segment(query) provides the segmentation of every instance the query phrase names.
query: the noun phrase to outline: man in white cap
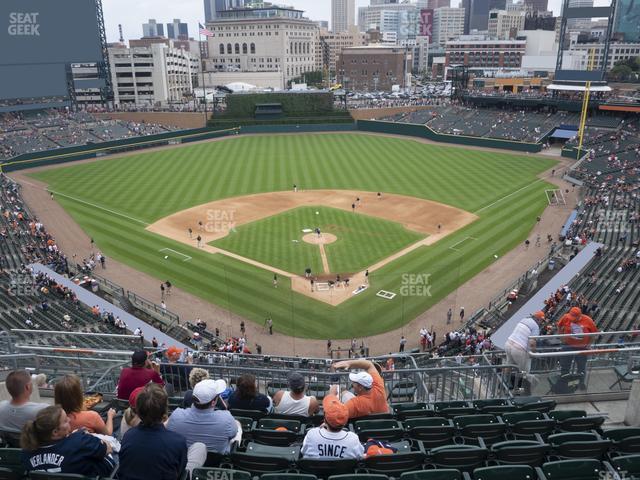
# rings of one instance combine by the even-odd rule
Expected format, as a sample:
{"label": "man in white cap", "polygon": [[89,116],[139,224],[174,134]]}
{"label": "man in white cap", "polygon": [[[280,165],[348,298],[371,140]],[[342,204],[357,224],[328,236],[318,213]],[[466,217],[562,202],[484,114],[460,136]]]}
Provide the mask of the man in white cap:
{"label": "man in white cap", "polygon": [[170,416],[167,425],[167,429],[181,434],[186,438],[188,448],[194,443],[200,442],[206,445],[207,451],[216,452],[224,454],[229,452],[231,444],[239,432],[239,425],[228,410],[214,410],[218,396],[226,390],[226,381],[205,379],[196,384],[193,390],[193,403],[191,407],[186,409],[178,408]]}
{"label": "man in white cap", "polygon": [[[352,387],[353,393],[349,392],[344,392],[342,396],[342,400],[348,408],[350,419],[378,413],[388,413],[389,409],[387,401],[387,396],[383,380],[375,364],[370,361],[362,359],[357,359],[353,360],[348,360],[335,363],[331,366],[332,370],[349,369],[360,369],[364,371],[349,374],[349,379],[352,383]],[[337,395],[338,391],[338,385],[334,385],[329,389],[329,394],[333,395]]]}

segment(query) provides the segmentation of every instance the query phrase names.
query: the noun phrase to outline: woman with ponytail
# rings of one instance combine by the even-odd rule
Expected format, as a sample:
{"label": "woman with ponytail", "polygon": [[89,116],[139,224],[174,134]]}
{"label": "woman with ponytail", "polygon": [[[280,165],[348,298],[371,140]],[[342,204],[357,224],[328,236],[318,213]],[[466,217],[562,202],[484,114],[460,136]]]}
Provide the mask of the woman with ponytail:
{"label": "woman with ponytail", "polygon": [[111,452],[111,447],[96,437],[81,431],[71,432],[70,422],[64,410],[59,405],[47,407],[39,411],[35,419],[26,423],[21,434],[22,460],[24,466],[27,471],[45,471],[55,473],[72,473],[90,476],[108,476],[114,468],[113,460],[108,456]]}

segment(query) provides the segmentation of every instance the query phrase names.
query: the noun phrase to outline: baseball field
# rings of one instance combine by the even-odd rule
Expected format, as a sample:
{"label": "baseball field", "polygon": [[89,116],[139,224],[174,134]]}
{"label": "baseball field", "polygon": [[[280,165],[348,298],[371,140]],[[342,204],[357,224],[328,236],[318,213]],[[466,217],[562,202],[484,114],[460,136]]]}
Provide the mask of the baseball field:
{"label": "baseball field", "polygon": [[[175,286],[261,324],[270,316],[276,331],[303,338],[345,338],[382,333],[408,322],[524,240],[548,202],[544,190],[554,187],[537,176],[555,165],[555,160],[540,157],[431,145],[412,140],[352,133],[348,134],[245,136],[35,172],[32,176],[47,183],[54,196],[106,255],[162,280],[170,279]],[[303,270],[310,268],[317,286],[335,278],[352,279],[348,287],[338,284],[320,292],[311,289]],[[353,291],[360,285],[369,287],[354,295]]]}

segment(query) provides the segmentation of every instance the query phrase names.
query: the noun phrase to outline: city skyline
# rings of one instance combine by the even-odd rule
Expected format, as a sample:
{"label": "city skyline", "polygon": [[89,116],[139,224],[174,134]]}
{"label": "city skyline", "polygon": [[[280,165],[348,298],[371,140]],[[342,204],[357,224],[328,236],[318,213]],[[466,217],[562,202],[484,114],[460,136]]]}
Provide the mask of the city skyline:
{"label": "city skyline", "polygon": [[[182,0],[178,3],[165,0],[137,0],[133,3],[129,0],[103,0],[103,4],[107,41],[112,42],[118,41],[119,37],[118,25],[122,23],[123,33],[125,41],[142,37],[142,24],[153,18],[159,23],[167,24],[178,18],[188,24],[191,36],[198,40],[198,23],[204,23],[204,0]],[[316,21],[322,20],[331,21],[331,0],[285,0],[281,1],[274,1],[273,3],[289,5],[305,11],[305,16]],[[560,0],[549,0],[549,7],[557,15],[560,9]],[[358,7],[369,5],[369,0],[356,0],[356,13]],[[452,6],[458,6],[458,0],[452,0]]]}

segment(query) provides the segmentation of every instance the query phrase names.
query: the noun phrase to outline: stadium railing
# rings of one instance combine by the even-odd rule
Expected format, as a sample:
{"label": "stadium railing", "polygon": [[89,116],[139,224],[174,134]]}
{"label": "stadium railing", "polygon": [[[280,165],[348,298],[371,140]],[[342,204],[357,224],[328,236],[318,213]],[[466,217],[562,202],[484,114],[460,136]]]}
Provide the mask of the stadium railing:
{"label": "stadium railing", "polygon": [[134,307],[150,315],[164,325],[166,332],[180,323],[178,315],[169,311],[154,303],[128,290],[126,297]]}

